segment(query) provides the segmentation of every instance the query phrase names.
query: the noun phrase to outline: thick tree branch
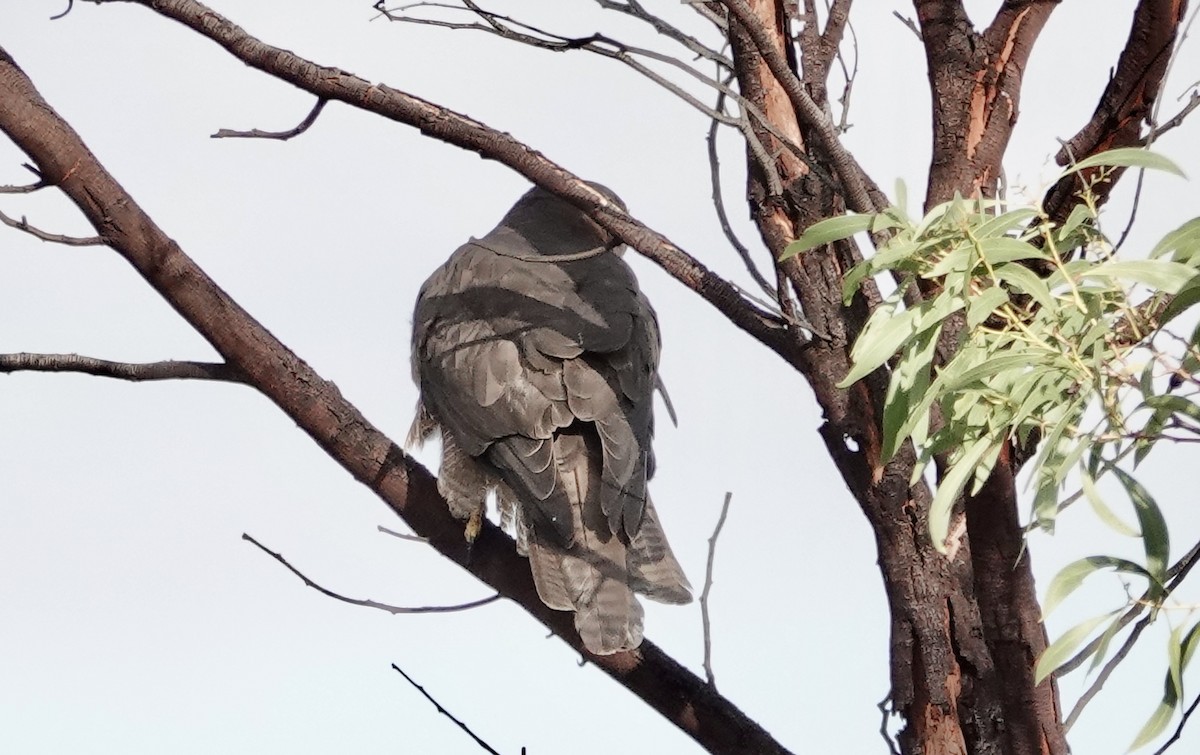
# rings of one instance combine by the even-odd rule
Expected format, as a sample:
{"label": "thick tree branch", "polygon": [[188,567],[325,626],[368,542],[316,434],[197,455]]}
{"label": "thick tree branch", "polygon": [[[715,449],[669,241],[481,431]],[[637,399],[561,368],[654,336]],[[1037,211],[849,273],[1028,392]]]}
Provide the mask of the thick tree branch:
{"label": "thick tree branch", "polygon": [[841,183],[841,191],[849,208],[861,214],[884,210],[886,206],[873,200],[864,173],[842,144],[833,121],[805,90],[803,82],[793,73],[784,52],[745,0],[719,0],[753,42],[764,62],[789,99],[801,123],[816,136],[829,159]]}
{"label": "thick tree branch", "polygon": [[[1186,0],[1140,0],[1134,12],[1130,32],[1115,69],[1100,97],[1097,107],[1088,123],[1072,138],[1066,141],[1056,157],[1059,164],[1066,165],[1109,149],[1137,145],[1140,141],[1142,127],[1151,118],[1155,101],[1161,90],[1175,41],[1187,7]],[[1085,182],[1093,183],[1091,189],[1100,204],[1106,201],[1122,171],[1115,170],[1109,181],[1097,183],[1091,181],[1098,169],[1091,169],[1062,179],[1048,191],[1042,205],[1052,221],[1061,222],[1077,202],[1077,195]]]}
{"label": "thick tree branch", "polygon": [[799,359],[796,340],[785,323],[752,305],[735,287],[662,235],[634,219],[580,179],[516,139],[468,117],[384,85],[372,83],[340,69],[320,66],[288,51],[265,44],[225,18],[195,0],[102,0],[102,2],[134,2],[179,22],[220,45],[242,62],[324,99],[336,100],[419,129],[423,133],[506,165],[538,185],[584,209],[598,224],[650,259],[722,312],[729,320],[793,364]]}
{"label": "thick tree branch", "polygon": [[164,361],[149,363],[124,363],[71,354],[10,353],[0,355],[0,373],[12,373],[24,371],[68,373],[78,373],[137,382],[183,379],[219,381],[241,383],[247,382],[236,369],[229,364],[188,361]]}
{"label": "thick tree branch", "polygon": [[[48,105],[6,51],[0,50],[0,129],[36,163],[46,180],[61,189],[78,207],[108,245],[124,257],[169,304],[211,344],[230,366],[294,420],[329,456],[394,509],[416,533],[426,538],[437,550],[522,607],[584,656],[712,752],[786,752],[778,742],[701,680],[647,640],[636,651],[594,657],[584,652],[569,612],[549,610],[537,596],[526,560],[517,554],[513,542],[495,526],[487,523],[468,554],[461,523],[453,518],[437,492],[434,478],[366,419],[343,395],[241,308],[166,235],[95,158],[72,128]],[[483,150],[496,136],[468,120],[419,101],[388,95],[387,90],[343,73],[325,69],[329,99],[360,99],[390,112],[403,113],[432,130],[444,133],[446,122],[425,122],[428,118],[468,124],[466,141]],[[156,7],[196,12],[191,22],[227,35],[227,42],[264,66],[262,47],[210,11],[192,2],[155,2]],[[580,201],[599,202],[549,164],[536,163],[528,170],[568,189]],[[323,72],[283,51],[274,51],[271,64],[301,80]],[[624,219],[626,234],[653,233]],[[636,237],[645,246],[653,236]]]}

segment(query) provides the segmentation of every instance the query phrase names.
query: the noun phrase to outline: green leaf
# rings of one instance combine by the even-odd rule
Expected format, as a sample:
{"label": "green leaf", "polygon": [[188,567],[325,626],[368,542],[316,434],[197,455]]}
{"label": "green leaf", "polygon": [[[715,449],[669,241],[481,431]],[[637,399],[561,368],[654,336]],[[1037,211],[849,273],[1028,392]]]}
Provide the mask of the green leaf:
{"label": "green leaf", "polygon": [[1032,207],[1022,207],[1001,214],[981,224],[975,229],[974,234],[977,238],[986,238],[1003,236],[1015,228],[1023,228],[1027,225],[1029,220],[1037,216],[1039,211]]}
{"label": "green leaf", "polygon": [[1147,397],[1143,405],[1158,411],[1163,411],[1169,414],[1177,414],[1182,415],[1200,425],[1200,406],[1182,396],[1167,394]]}
{"label": "green leaf", "polygon": [[1121,610],[1106,613],[1081,622],[1065,632],[1046,649],[1038,660],[1035,670],[1035,684],[1039,684],[1047,677],[1071,658],[1076,650],[1091,633],[1105,621],[1119,615]]}
{"label": "green leaf", "polygon": [[1080,470],[1080,477],[1082,490],[1092,509],[1097,515],[1099,519],[1119,534],[1131,537],[1140,537],[1141,533],[1118,517],[1104,502],[1095,486],[1093,476],[1086,470]]}
{"label": "green leaf", "polygon": [[979,241],[978,247],[984,258],[993,266],[1010,262],[1032,259],[1051,260],[1051,256],[1045,251],[1034,246],[1028,242],[1015,238],[1003,236],[992,238],[984,238]]}
{"label": "green leaf", "polygon": [[1174,714],[1175,706],[1161,701],[1129,747],[1129,751],[1135,750],[1147,744],[1161,734],[1166,728]]}
{"label": "green leaf", "polygon": [[935,548],[941,553],[945,553],[945,541],[948,534],[950,513],[956,500],[979,463],[998,441],[989,436],[983,436],[970,443],[953,463],[939,482],[929,513],[929,530]]}
{"label": "green leaf", "polygon": [[1152,598],[1159,598],[1163,593],[1166,582],[1169,559],[1169,534],[1165,520],[1155,500],[1139,482],[1119,467],[1109,465],[1108,469],[1113,472],[1126,490],[1134,506],[1141,531],[1146,557],[1146,567],[1152,579],[1150,589]]}
{"label": "green leaf", "polygon": [[851,352],[853,365],[846,377],[838,383],[838,387],[848,387],[880,367],[893,357],[908,340],[939,324],[952,313],[963,307],[963,300],[943,295],[924,302],[914,308],[895,314],[895,307],[881,306],[873,313],[863,331],[856,340]]}
{"label": "green leaf", "polygon": [[906,345],[903,355],[892,374],[884,409],[881,463],[889,461],[906,438],[912,427],[922,417],[912,415],[918,411],[923,415],[927,415],[928,405],[922,411],[916,408],[922,405],[930,386],[932,363],[938,339],[942,329],[940,324],[922,333]]}
{"label": "green leaf", "polygon": [[1080,278],[1113,278],[1134,281],[1167,293],[1176,293],[1195,277],[1196,273],[1192,267],[1180,263],[1161,260],[1120,260],[1101,263],[1081,273]]}
{"label": "green leaf", "polygon": [[1175,261],[1184,262],[1200,251],[1200,218],[1193,218],[1163,237],[1150,253],[1150,258],[1156,258],[1173,251],[1179,251],[1174,256]]}
{"label": "green leaf", "polygon": [[1120,167],[1131,167],[1156,170],[1172,173],[1181,177],[1186,177],[1183,171],[1172,161],[1160,154],[1138,147],[1127,147],[1105,151],[1080,161],[1063,173],[1064,177],[1087,168],[1103,166]]}
{"label": "green leaf", "polygon": [[780,260],[785,260],[801,252],[836,241],[848,238],[857,233],[866,231],[870,228],[875,217],[873,214],[849,214],[825,219],[814,224],[804,231],[801,236],[791,243],[780,256]]}
{"label": "green leaf", "polygon": [[1028,268],[1017,264],[1006,264],[999,266],[996,270],[996,276],[1002,281],[1018,289],[1033,298],[1041,308],[1054,309],[1054,300],[1045,281]]}
{"label": "green leaf", "polygon": [[1164,690],[1162,699],[1130,747],[1131,750],[1141,747],[1161,734],[1165,729],[1183,697],[1183,687],[1182,674],[1192,658],[1200,639],[1200,624],[1196,624],[1191,627],[1186,636],[1181,640],[1182,625],[1172,632],[1168,646],[1168,671],[1164,680]]}
{"label": "green leaf", "polygon": [[1112,568],[1119,572],[1135,575],[1149,579],[1149,575],[1144,568],[1134,562],[1124,559],[1101,555],[1083,558],[1065,566],[1055,575],[1047,589],[1042,612],[1043,619],[1049,616],[1060,603],[1082,584],[1084,579],[1100,569]]}
{"label": "green leaf", "polygon": [[959,374],[948,375],[945,382],[945,391],[959,391],[977,382],[981,382],[1000,373],[1014,368],[1020,370],[1032,366],[1030,354],[1023,352],[1016,353],[1005,353],[993,356],[983,363],[966,370]]}
{"label": "green leaf", "polygon": [[969,298],[967,306],[967,329],[973,329],[981,323],[988,319],[995,310],[1009,301],[1008,293],[1002,287],[994,286],[986,289],[977,296]]}
{"label": "green leaf", "polygon": [[1060,243],[1068,239],[1072,233],[1084,223],[1094,220],[1095,216],[1090,207],[1085,204],[1080,203],[1073,208],[1068,218],[1058,231],[1057,238]]}
{"label": "green leaf", "polygon": [[1088,676],[1103,663],[1112,640],[1115,636],[1122,628],[1120,618],[1114,618],[1101,636],[1090,664],[1087,673]]}
{"label": "green leaf", "polygon": [[1168,304],[1158,319],[1160,328],[1181,314],[1200,302],[1200,273],[1191,278],[1180,287],[1175,296]]}

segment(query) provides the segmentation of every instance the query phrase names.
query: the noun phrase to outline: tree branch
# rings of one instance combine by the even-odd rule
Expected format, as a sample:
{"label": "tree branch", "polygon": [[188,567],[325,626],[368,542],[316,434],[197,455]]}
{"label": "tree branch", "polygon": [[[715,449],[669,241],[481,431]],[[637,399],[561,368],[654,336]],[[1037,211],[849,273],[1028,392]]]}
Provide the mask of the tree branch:
{"label": "tree branch", "polygon": [[136,382],[182,379],[205,380],[240,383],[247,383],[246,379],[231,364],[188,361],[164,361],[148,363],[124,363],[71,354],[10,353],[0,355],[0,373],[12,373],[24,371],[66,373],[79,373]]}
{"label": "tree branch", "polygon": [[[546,608],[536,593],[527,561],[517,554],[513,540],[488,522],[468,552],[461,527],[437,492],[434,478],[364,417],[343,395],[232,300],[147,214],[94,157],[76,132],[48,105],[9,55],[0,49],[0,130],[32,158],[48,181],[62,189],[104,238],[245,380],[273,402],[341,466],[395,510],[417,534],[427,538],[437,550],[522,607],[545,626],[711,752],[784,753],[785,749],[758,725],[647,639],[637,650],[605,656],[588,655],[575,631],[570,613]],[[487,153],[498,150],[553,187],[562,189],[628,238],[689,270],[699,289],[714,285],[705,269],[687,266],[687,257],[645,227],[611,211],[583,184],[543,159],[517,160],[515,150],[534,156],[532,150],[456,114],[332,69],[320,69],[281,50],[270,50],[211,11],[190,0],[155,0],[152,7],[165,14],[177,13],[194,27],[223,40],[257,67],[277,70],[284,79],[302,81],[320,96],[352,102],[418,123],[430,133],[453,134],[457,142]],[[736,310],[745,305],[725,300],[725,305]]]}
{"label": "tree branch", "polygon": [[706,564],[706,574],[704,586],[699,599],[703,626],[704,652],[703,668],[705,669],[707,683],[715,689],[715,676],[712,668],[711,657],[712,644],[709,605],[708,601],[713,582],[713,572],[717,539],[725,523],[731,501],[732,493],[726,492],[720,515],[709,540],[708,556]]}
{"label": "tree branch", "polygon": [[815,135],[826,152],[841,183],[840,191],[850,209],[862,213],[882,211],[886,207],[872,201],[861,169],[847,151],[837,135],[836,126],[831,119],[804,89],[803,83],[792,71],[786,58],[745,0],[719,0],[751,39],[772,74],[783,89],[796,112],[797,118]]}
{"label": "tree branch", "polygon": [[288,51],[264,43],[196,0],[101,0],[105,3],[133,2],[179,22],[220,45],[241,62],[324,99],[341,101],[369,112],[418,128],[422,133],[502,163],[538,185],[580,207],[602,227],[651,260],[721,311],[729,320],[794,365],[799,358],[797,344],[786,323],[752,305],[730,284],[661,234],[634,219],[579,178],[511,136],[458,113],[382,84],[376,85],[340,69],[320,66]]}
{"label": "tree branch", "polygon": [[348,597],[327,589],[309,578],[290,563],[281,553],[272,551],[248,533],[242,533],[242,539],[250,542],[302,580],[305,585],[314,589],[322,594],[348,604],[372,608],[385,611],[394,615],[407,614],[451,613],[468,610],[486,605],[499,600],[502,596],[498,594],[485,598],[456,605],[438,606],[403,607],[381,603],[368,599],[357,599]]}
{"label": "tree branch", "polygon": [[280,140],[284,141],[289,140],[307,131],[315,122],[327,103],[327,99],[318,99],[311,111],[297,126],[289,130],[276,132],[264,131],[256,128],[248,131],[229,130],[223,128],[211,135],[211,138],[258,138]]}
{"label": "tree branch", "polygon": [[392,668],[402,675],[406,681],[416,689],[430,702],[435,706],[437,712],[447,717],[469,736],[485,751],[494,755],[501,755],[475,734],[467,725],[450,713],[420,685],[411,678],[397,665],[393,663]]}
{"label": "tree branch", "polygon": [[[1059,164],[1065,165],[1113,148],[1137,145],[1140,141],[1142,125],[1151,117],[1154,103],[1161,89],[1175,40],[1186,9],[1186,0],[1140,0],[1134,12],[1130,32],[1115,69],[1099,100],[1097,107],[1088,123],[1074,136],[1065,142],[1056,157]],[[1090,169],[1065,177],[1049,190],[1043,201],[1043,207],[1053,223],[1063,221],[1076,202],[1076,195],[1085,182],[1091,182],[1098,169]],[[1122,171],[1118,168],[1111,181],[1094,184],[1091,189],[1100,204],[1106,201]]]}
{"label": "tree branch", "polygon": [[[29,224],[24,216],[18,221],[0,211],[0,223],[24,232],[46,242],[58,243],[70,246],[93,246],[104,245],[104,241],[99,237],[75,237],[47,232],[39,229]],[[27,187],[11,187],[18,189],[23,189]],[[19,191],[9,192],[10,193],[25,193]]]}

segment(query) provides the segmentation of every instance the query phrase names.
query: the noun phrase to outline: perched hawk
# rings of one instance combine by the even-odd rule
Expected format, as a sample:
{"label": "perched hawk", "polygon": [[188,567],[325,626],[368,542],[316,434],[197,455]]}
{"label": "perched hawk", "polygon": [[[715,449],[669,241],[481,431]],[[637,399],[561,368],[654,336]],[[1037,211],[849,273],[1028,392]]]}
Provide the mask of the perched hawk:
{"label": "perched hawk", "polygon": [[[422,286],[414,313],[412,369],[422,397],[408,442],[416,445],[440,430],[443,450],[438,486],[455,516],[467,520],[467,538],[477,535],[488,491],[495,489],[503,518],[515,531],[520,550],[528,556],[539,596],[550,608],[574,611],[576,628],[589,652],[607,654],[636,647],[641,643],[643,611],[634,592],[664,603],[688,603],[691,589],[665,538],[645,486],[654,469],[652,395],[656,386],[660,341],[655,314],[627,264],[619,257],[618,242],[576,207],[537,187],[523,196],[492,232],[459,248]],[[610,201],[620,201],[602,186],[593,186]]]}

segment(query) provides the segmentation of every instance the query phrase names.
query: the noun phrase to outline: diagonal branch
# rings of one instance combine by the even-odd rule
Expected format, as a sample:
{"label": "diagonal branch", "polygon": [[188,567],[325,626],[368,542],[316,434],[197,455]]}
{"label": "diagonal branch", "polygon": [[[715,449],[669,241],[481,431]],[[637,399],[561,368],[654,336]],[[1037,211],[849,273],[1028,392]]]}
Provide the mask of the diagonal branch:
{"label": "diagonal branch", "polygon": [[[1065,165],[1113,148],[1139,144],[1142,126],[1151,119],[1154,102],[1161,90],[1176,37],[1186,9],[1186,0],[1139,0],[1125,47],[1089,121],[1075,136],[1065,142],[1056,157],[1059,164]],[[1096,183],[1091,181],[1095,176],[1095,168],[1065,177],[1049,190],[1042,204],[1051,220],[1057,222],[1064,220],[1076,202],[1076,195],[1084,181],[1095,183],[1091,188],[1099,203],[1106,201],[1122,171],[1115,171],[1111,181]]]}
{"label": "diagonal branch", "polygon": [[11,373],[23,371],[69,373],[78,373],[137,382],[182,379],[206,380],[242,383],[247,382],[234,367],[226,363],[213,363],[190,361],[164,361],[149,363],[124,363],[71,354],[10,353],[0,355],[0,373]]}
{"label": "diagonal branch", "polygon": [[319,97],[343,102],[395,121],[417,127],[422,133],[505,164],[534,183],[584,209],[601,226],[650,259],[685,286],[701,295],[736,325],[793,364],[799,360],[796,342],[785,323],[755,306],[733,286],[661,234],[635,220],[580,179],[511,136],[458,113],[382,84],[374,84],[337,68],[320,66],[283,49],[266,44],[196,0],[103,0],[107,2],[133,2],[179,22],[220,45],[242,62]]}
{"label": "diagonal branch", "polygon": [[[61,189],[114,249],[248,382],[279,407],[335,461],[392,507],[418,535],[426,537],[434,548],[525,609],[541,623],[711,752],[785,753],[784,748],[730,702],[648,640],[636,651],[600,656],[587,655],[574,629],[571,613],[547,608],[537,595],[526,560],[517,554],[513,541],[495,526],[487,523],[468,553],[460,522],[453,518],[436,490],[436,481],[345,399],[335,385],[325,380],[237,304],[154,222],[87,148],[79,136],[45,101],[9,55],[0,48],[0,130],[33,159],[47,181]],[[406,113],[431,131],[444,132],[447,124],[420,120],[419,116],[467,124],[470,138],[461,138],[482,151],[490,144],[478,123],[331,69],[321,69],[282,51],[275,51],[276,60],[295,66],[291,75],[317,89],[305,76],[325,75],[325,89],[336,99],[372,103],[388,112]],[[156,10],[183,13],[198,27],[216,35],[235,35],[239,51],[262,66],[262,45],[196,2],[154,0]],[[574,194],[577,201],[600,205],[577,180],[562,176],[553,165],[543,160],[529,170]],[[648,247],[646,231],[625,219],[621,229]]]}
{"label": "diagonal branch", "polygon": [[478,736],[462,721],[448,711],[428,692],[397,665],[393,663],[392,668],[400,674],[406,681],[418,691],[430,702],[435,706],[437,712],[447,717],[485,751],[491,755],[501,755]]}
{"label": "diagonal branch", "polygon": [[881,211],[887,206],[872,201],[862,170],[840,141],[833,121],[805,90],[803,83],[792,71],[786,57],[745,0],[719,0],[750,38],[772,74],[782,87],[798,118],[813,134],[825,150],[841,183],[841,191],[848,207],[856,212],[865,213]]}
{"label": "diagonal branch", "polygon": [[[95,246],[104,245],[103,239],[99,237],[76,237],[53,233],[42,230],[29,224],[24,216],[19,220],[13,219],[0,211],[0,222],[9,227],[19,230],[43,241],[62,244],[69,246]],[[20,191],[7,192],[8,193],[28,193]],[[24,189],[28,187],[12,187],[18,189]],[[37,188],[41,186],[33,185]]]}

